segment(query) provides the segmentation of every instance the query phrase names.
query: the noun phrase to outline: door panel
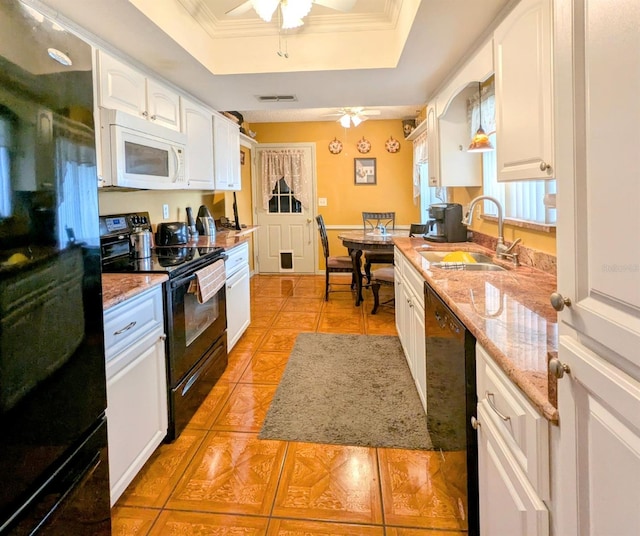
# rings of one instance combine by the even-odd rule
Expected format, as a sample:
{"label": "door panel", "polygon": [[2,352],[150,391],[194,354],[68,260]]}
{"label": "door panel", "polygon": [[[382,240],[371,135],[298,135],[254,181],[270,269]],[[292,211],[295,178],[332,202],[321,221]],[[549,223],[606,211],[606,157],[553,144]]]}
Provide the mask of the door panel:
{"label": "door panel", "polygon": [[[315,186],[315,146],[311,144],[293,144],[289,145],[271,144],[258,145],[256,151],[256,189],[254,193],[254,206],[256,206],[257,244],[257,268],[259,273],[277,273],[281,271],[281,252],[293,252],[293,273],[315,273],[317,266],[317,233],[314,220]],[[288,148],[304,149],[305,167],[304,173],[307,178],[309,193],[309,207],[300,207],[300,212],[293,211],[297,205],[294,191],[289,198],[286,194],[287,186],[282,184],[283,195],[272,201],[270,205],[272,212],[263,208],[261,196],[261,154],[263,150],[285,149]]]}
{"label": "door panel", "polygon": [[[564,364],[569,367],[570,373],[558,381],[558,395],[559,409],[562,420],[563,450],[560,455],[564,465],[576,466],[576,477],[577,501],[569,508],[577,508],[578,526],[575,534],[587,535],[613,534],[620,536],[640,534],[640,489],[637,484],[640,473],[640,382],[589,351],[571,338],[564,336],[560,338],[560,350]],[[572,495],[562,493],[563,500]]]}

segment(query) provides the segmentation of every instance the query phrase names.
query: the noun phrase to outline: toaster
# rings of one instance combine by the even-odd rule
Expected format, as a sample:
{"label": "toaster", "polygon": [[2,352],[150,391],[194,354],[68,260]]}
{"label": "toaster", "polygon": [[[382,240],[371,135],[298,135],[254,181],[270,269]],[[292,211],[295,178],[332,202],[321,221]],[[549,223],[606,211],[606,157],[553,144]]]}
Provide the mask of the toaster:
{"label": "toaster", "polygon": [[155,242],[156,246],[169,246],[187,244],[188,242],[188,228],[186,222],[162,222],[157,225],[156,236],[156,240]]}

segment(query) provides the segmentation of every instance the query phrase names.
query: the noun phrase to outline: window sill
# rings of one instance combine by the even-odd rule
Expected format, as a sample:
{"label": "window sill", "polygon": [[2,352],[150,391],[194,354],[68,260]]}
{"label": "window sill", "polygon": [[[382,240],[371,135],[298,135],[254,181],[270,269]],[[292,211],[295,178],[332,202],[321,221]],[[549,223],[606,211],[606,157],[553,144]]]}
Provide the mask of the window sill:
{"label": "window sill", "polygon": [[[555,233],[556,229],[556,224],[546,224],[522,220],[507,218],[504,219],[504,224],[516,227],[548,233]],[[496,216],[482,214],[480,219],[497,223],[498,219]]]}

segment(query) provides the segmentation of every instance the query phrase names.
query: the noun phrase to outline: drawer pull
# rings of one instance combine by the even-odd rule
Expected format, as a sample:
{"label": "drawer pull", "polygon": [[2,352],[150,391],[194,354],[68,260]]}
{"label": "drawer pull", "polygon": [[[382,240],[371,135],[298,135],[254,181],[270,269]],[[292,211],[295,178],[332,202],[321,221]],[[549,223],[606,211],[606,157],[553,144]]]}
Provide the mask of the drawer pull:
{"label": "drawer pull", "polygon": [[116,336],[121,334],[129,330],[134,327],[137,323],[136,321],[133,321],[129,323],[129,324],[122,328],[114,332],[113,335]]}
{"label": "drawer pull", "polygon": [[489,405],[494,412],[503,420],[506,421],[510,421],[510,417],[503,414],[499,411],[495,405],[494,400],[494,394],[486,390],[485,395],[485,396]]}

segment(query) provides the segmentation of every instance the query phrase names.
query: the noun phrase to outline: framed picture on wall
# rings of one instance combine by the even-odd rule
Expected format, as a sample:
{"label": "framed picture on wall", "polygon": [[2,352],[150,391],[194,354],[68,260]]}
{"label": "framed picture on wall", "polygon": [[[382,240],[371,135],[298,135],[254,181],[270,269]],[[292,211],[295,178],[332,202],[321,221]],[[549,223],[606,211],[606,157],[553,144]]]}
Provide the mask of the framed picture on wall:
{"label": "framed picture on wall", "polygon": [[245,153],[242,151],[240,151],[240,159],[241,165],[244,165],[245,163]]}
{"label": "framed picture on wall", "polygon": [[376,158],[354,158],[354,181],[355,185],[376,185]]}

